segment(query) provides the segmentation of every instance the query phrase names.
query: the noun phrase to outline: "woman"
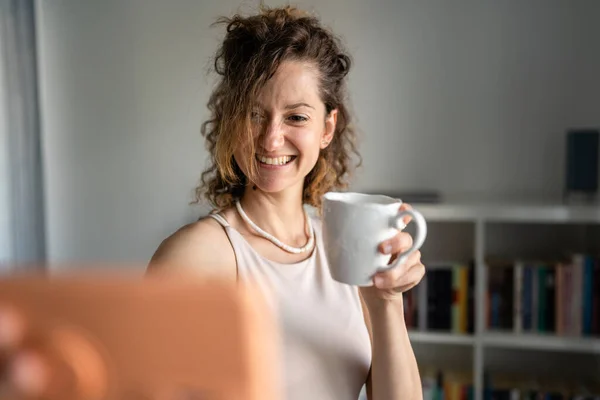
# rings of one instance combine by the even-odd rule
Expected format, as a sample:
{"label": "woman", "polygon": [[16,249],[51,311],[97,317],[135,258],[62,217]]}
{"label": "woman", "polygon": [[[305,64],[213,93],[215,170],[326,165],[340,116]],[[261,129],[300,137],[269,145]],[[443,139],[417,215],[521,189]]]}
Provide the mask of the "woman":
{"label": "woman", "polygon": [[[284,334],[286,396],[291,399],[356,399],[365,382],[369,399],[421,399],[421,385],[417,366],[404,322],[402,293],[417,284],[425,274],[419,252],[414,253],[402,267],[374,276],[374,286],[360,289],[332,281],[323,252],[320,222],[305,215],[304,205],[319,207],[323,193],[345,187],[345,180],[351,168],[355,137],[344,95],[350,61],[336,37],[314,18],[292,7],[264,9],[256,16],[220,19],[226,26],[226,36],[216,55],[215,68],[220,80],[208,103],[212,117],[202,126],[213,165],[203,174],[197,198],[204,194],[216,208],[211,215],[177,231],[159,246],[149,266],[151,271],[185,264],[198,271],[232,280],[250,280],[279,297],[303,305],[305,312],[290,310],[285,319],[293,321]],[[410,247],[412,240],[408,233],[399,233],[395,238],[381,244],[380,251],[394,255]]]}

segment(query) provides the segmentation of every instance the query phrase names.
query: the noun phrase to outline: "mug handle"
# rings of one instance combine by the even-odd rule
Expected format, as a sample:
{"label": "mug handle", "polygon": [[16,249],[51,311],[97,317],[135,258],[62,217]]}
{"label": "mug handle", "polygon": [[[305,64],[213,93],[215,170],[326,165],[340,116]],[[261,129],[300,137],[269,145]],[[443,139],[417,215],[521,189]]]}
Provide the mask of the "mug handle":
{"label": "mug handle", "polygon": [[411,216],[413,221],[416,225],[416,231],[412,246],[407,250],[399,254],[396,260],[384,269],[392,269],[403,263],[405,258],[411,253],[421,248],[427,235],[427,224],[422,214],[414,209],[408,209],[399,212],[396,217],[393,218],[392,222],[395,227],[401,230],[406,226],[403,222],[403,218],[406,216]]}

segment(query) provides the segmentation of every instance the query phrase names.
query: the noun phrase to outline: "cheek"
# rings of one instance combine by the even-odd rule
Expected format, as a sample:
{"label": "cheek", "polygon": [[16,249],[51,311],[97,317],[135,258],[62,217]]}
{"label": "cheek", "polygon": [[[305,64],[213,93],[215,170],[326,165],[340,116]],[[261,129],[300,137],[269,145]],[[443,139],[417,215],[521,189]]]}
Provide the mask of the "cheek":
{"label": "cheek", "polygon": [[298,132],[289,140],[292,140],[295,147],[302,152],[304,156],[315,157],[320,151],[320,143],[321,137],[320,133],[313,130],[303,130]]}

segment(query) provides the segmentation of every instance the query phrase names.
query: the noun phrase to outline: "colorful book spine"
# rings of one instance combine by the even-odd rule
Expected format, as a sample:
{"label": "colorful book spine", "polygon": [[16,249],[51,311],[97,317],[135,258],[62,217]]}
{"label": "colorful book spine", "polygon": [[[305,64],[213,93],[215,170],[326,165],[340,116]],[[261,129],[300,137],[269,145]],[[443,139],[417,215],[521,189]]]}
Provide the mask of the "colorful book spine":
{"label": "colorful book spine", "polygon": [[546,332],[547,326],[546,315],[547,317],[547,304],[546,289],[546,284],[547,266],[539,266],[538,269],[538,332]]}
{"label": "colorful book spine", "polygon": [[583,261],[583,297],[582,301],[583,305],[582,310],[582,335],[591,335],[592,331],[592,314],[593,292],[593,283],[594,261],[592,257],[586,254]]}
{"label": "colorful book spine", "polygon": [[515,265],[515,269],[513,277],[514,279],[514,288],[513,293],[514,297],[513,302],[513,321],[514,319],[513,328],[515,333],[521,333],[523,330],[523,304],[522,300],[523,298],[523,269],[524,267],[522,261],[517,261]]}

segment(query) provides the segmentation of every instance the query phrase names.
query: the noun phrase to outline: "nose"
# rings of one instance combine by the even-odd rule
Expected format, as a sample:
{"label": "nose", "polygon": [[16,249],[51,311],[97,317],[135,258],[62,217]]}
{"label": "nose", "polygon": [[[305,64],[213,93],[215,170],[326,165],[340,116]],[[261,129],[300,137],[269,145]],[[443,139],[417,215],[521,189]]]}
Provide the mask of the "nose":
{"label": "nose", "polygon": [[265,128],[261,142],[262,146],[266,152],[274,152],[283,146],[285,142],[285,137],[283,128],[279,122],[275,121],[270,121]]}

